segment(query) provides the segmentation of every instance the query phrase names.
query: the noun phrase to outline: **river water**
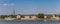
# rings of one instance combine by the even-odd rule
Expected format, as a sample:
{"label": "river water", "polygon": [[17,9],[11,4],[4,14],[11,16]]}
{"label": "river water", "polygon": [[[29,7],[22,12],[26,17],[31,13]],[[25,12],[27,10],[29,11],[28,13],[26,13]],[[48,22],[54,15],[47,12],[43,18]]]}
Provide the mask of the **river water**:
{"label": "river water", "polygon": [[1,19],[0,24],[60,24],[60,20],[50,20],[46,21],[42,20],[2,20]]}

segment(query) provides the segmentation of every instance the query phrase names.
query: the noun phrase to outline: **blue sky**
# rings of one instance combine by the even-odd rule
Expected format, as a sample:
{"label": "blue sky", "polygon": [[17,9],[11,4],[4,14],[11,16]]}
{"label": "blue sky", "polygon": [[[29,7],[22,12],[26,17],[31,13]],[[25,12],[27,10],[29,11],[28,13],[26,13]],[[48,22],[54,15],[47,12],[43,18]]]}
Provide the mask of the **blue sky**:
{"label": "blue sky", "polygon": [[0,0],[0,14],[12,14],[13,13],[13,9],[15,9],[16,14],[33,14],[42,13],[49,14],[53,14],[60,13],[60,0]]}

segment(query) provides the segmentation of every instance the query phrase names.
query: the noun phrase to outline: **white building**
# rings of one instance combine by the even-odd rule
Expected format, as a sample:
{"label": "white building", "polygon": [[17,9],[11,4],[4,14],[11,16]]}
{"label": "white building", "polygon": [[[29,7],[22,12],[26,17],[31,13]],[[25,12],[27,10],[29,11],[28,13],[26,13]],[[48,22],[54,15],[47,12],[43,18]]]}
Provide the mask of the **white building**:
{"label": "white building", "polygon": [[38,15],[17,15],[16,18],[19,19],[20,18],[22,20],[36,20],[38,18],[36,16]]}
{"label": "white building", "polygon": [[4,21],[5,20],[14,20],[16,18],[9,17],[5,17]]}

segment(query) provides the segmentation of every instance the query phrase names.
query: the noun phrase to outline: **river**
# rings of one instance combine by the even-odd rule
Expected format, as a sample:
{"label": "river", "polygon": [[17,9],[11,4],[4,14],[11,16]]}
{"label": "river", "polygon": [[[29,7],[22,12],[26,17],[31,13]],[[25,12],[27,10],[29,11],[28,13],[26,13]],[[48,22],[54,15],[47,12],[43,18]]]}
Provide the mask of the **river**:
{"label": "river", "polygon": [[42,20],[0,20],[0,24],[60,24],[60,20],[50,20],[46,21]]}

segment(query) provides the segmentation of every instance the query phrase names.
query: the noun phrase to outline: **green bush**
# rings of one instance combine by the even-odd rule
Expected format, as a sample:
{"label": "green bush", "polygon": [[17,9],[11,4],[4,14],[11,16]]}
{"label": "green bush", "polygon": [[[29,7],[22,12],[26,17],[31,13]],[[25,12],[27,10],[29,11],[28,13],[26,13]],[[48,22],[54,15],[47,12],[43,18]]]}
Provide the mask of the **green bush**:
{"label": "green bush", "polygon": [[43,13],[39,13],[37,17],[40,18],[44,18],[44,14]]}

